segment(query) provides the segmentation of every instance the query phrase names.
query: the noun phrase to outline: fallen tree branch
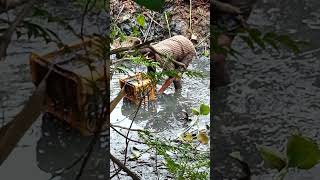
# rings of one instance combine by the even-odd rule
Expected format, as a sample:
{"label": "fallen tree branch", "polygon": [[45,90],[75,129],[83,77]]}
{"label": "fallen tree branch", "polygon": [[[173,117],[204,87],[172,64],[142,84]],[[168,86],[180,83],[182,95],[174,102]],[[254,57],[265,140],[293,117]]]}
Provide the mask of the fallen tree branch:
{"label": "fallen tree branch", "polygon": [[144,46],[148,45],[156,40],[149,40],[151,41],[147,41],[143,43],[135,45],[128,47],[123,47],[111,50],[110,53],[110,55],[115,54],[117,54],[125,51],[129,51],[134,49],[138,49]]}
{"label": "fallen tree branch", "polygon": [[136,174],[129,169],[123,164],[122,164],[120,160],[115,157],[110,153],[110,157],[113,162],[120,168],[125,172],[131,177],[132,177],[133,180],[140,180],[141,178]]}
{"label": "fallen tree branch", "polygon": [[153,22],[159,26],[163,29],[164,27],[156,21],[154,20],[152,16],[149,15],[149,13],[144,13],[144,15],[148,16],[151,20]]}
{"label": "fallen tree branch", "polygon": [[153,131],[151,132],[144,129],[130,129],[127,127],[122,126],[114,124],[111,124],[112,127],[114,127],[128,130],[133,131],[143,132],[154,133],[158,133],[161,131],[157,132]]}

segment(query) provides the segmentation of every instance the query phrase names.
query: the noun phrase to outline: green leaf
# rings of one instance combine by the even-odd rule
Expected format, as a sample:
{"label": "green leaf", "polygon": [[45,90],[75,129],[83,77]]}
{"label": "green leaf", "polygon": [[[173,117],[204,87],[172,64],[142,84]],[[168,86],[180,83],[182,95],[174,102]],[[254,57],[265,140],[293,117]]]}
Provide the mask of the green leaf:
{"label": "green leaf", "polygon": [[254,48],[254,44],[250,38],[246,36],[242,35],[238,36],[244,41],[245,41],[250,48],[251,49],[253,50]]}
{"label": "green leaf", "polygon": [[269,32],[265,33],[265,34],[263,38],[268,39],[275,39],[279,36],[275,33],[273,32]]}
{"label": "green leaf", "polygon": [[300,52],[300,50],[296,42],[289,37],[290,36],[284,35],[282,35],[278,37],[277,40],[281,43],[289,48],[296,54]]}
{"label": "green leaf", "polygon": [[192,109],[192,113],[195,115],[199,115],[200,113],[197,109],[193,108]]}
{"label": "green leaf", "polygon": [[279,49],[277,45],[276,40],[278,36],[276,33],[272,32],[269,32],[265,34],[263,38],[264,41],[270,45],[276,50],[279,51]]}
{"label": "green leaf", "polygon": [[143,15],[141,14],[140,15],[139,14],[137,18],[137,22],[143,29],[145,26],[145,19]]}
{"label": "green leaf", "polygon": [[289,167],[296,167],[302,169],[309,169],[316,165],[319,162],[320,158],[320,152],[319,148],[317,144],[314,140],[304,137],[300,135],[294,135],[289,138],[289,140],[287,144],[287,154]]}
{"label": "green leaf", "polygon": [[261,32],[257,29],[250,29],[249,32],[250,37],[252,38],[254,42],[258,44],[261,48],[265,49],[265,45],[262,39],[261,38]]}
{"label": "green leaf", "polygon": [[139,37],[140,36],[140,32],[138,28],[135,26],[132,27],[132,31],[131,35],[135,37]]}
{"label": "green leaf", "polygon": [[209,106],[205,104],[201,104],[200,107],[200,114],[204,115],[208,115],[210,112],[210,107]]}
{"label": "green leaf", "polygon": [[266,164],[268,164],[271,168],[276,169],[280,172],[286,165],[286,161],[282,154],[281,153],[275,150],[268,147],[263,146],[259,146],[257,147],[262,157]]}
{"label": "green leaf", "polygon": [[144,6],[149,9],[155,11],[161,11],[165,3],[165,0],[136,0],[134,1],[140,5]]}

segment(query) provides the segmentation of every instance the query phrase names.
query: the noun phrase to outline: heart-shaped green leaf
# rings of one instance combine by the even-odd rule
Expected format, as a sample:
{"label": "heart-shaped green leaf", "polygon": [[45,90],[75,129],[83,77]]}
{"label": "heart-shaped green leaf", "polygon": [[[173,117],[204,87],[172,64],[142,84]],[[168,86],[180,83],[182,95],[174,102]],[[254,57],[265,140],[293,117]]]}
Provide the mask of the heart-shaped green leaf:
{"label": "heart-shaped green leaf", "polygon": [[259,151],[261,156],[266,164],[268,164],[271,168],[276,169],[280,172],[286,165],[286,161],[282,154],[279,152],[275,150],[268,147],[263,146],[259,146],[257,147]]}
{"label": "heart-shaped green leaf", "polygon": [[319,162],[320,158],[320,152],[319,148],[317,144],[314,140],[304,137],[300,135],[294,135],[289,138],[288,144],[287,142],[287,158],[288,156],[289,167],[296,167],[302,169],[309,169],[311,168]]}
{"label": "heart-shaped green leaf", "polygon": [[200,113],[197,109],[193,108],[192,109],[192,113],[195,115],[199,115]]}
{"label": "heart-shaped green leaf", "polygon": [[209,106],[205,104],[201,104],[200,107],[200,114],[204,115],[208,115],[210,112],[210,107]]}
{"label": "heart-shaped green leaf", "polygon": [[143,29],[145,26],[145,19],[143,15],[141,14],[140,15],[139,14],[137,18],[137,22]]}

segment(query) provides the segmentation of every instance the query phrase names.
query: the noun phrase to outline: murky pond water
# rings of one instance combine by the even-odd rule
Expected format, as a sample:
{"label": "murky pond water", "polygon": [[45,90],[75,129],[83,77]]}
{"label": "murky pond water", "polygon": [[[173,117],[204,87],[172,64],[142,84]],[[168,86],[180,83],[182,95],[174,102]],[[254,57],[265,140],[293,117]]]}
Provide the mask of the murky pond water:
{"label": "murky pond water", "polygon": [[[173,85],[162,95],[157,96],[157,100],[153,103],[153,107],[150,108],[142,106],[139,110],[135,119],[134,116],[136,111],[139,106],[125,101],[120,102],[111,114],[111,123],[125,127],[129,127],[132,120],[134,119],[133,129],[142,128],[157,132],[157,136],[171,139],[177,137],[189,124],[183,119],[185,116],[185,112],[191,114],[191,107],[198,107],[202,103],[209,104],[210,97],[209,82],[209,59],[204,57],[198,57],[200,58],[190,64],[188,69],[204,72],[205,78],[192,78],[184,77],[182,81],[183,88],[181,92],[174,93]],[[156,168],[154,165],[153,154],[148,153],[136,162],[129,162],[129,166],[134,171],[141,175],[143,179],[156,179]],[[118,156],[120,159],[124,159],[125,139],[114,131],[111,131],[111,152]],[[120,74],[115,74],[111,83],[111,100],[115,97],[120,90],[119,83]],[[148,148],[147,147],[138,143],[130,142],[130,150],[133,146],[142,151]],[[168,179],[167,172],[160,169],[160,179]],[[131,132],[129,137],[133,139],[140,140],[136,132]],[[209,117],[201,119],[202,126],[209,124]],[[122,176],[119,176],[123,179],[130,178]],[[126,134],[126,129],[121,133]],[[112,163],[110,167],[114,167]],[[128,154],[131,155],[130,151]]]}
{"label": "murky pond water", "polygon": [[[225,144],[225,146],[217,146],[217,151],[219,163],[227,164],[225,154],[239,150],[249,164],[256,179],[271,179],[271,171],[262,168],[262,160],[258,157],[254,143],[272,146],[279,149],[283,149],[283,145],[291,132],[298,130],[319,141],[320,93],[320,53],[316,53],[298,57],[291,57],[287,52],[269,54],[257,52],[253,53],[237,39],[233,46],[243,53],[245,57],[238,59],[230,59],[229,63],[232,84],[225,88],[221,88],[213,94],[215,100],[216,114],[213,125],[218,127],[215,132],[214,143]],[[41,118],[30,128],[8,159],[0,168],[1,177],[14,180],[27,179],[41,180],[50,178],[53,172],[67,166],[83,152],[90,139],[81,137],[71,131],[63,128],[51,121],[42,122]],[[312,45],[304,51],[319,48],[320,2],[313,0],[304,1],[294,0],[272,1],[260,2],[251,17],[250,23],[283,32],[289,33],[294,37],[304,40],[310,40]],[[22,40],[13,41],[9,52],[9,56],[6,61],[0,62],[0,123],[4,124],[10,121],[21,109],[34,88],[30,76],[28,61],[28,52],[33,51],[43,53],[53,50],[54,46],[42,44],[39,40]],[[180,113],[184,110],[190,113],[190,108],[196,106],[201,102],[209,103],[209,80],[208,76],[204,79],[183,79],[183,91],[179,94],[174,94],[172,89],[168,91],[166,95],[159,96],[155,112],[140,110],[134,124],[134,128],[146,128],[161,132],[162,134],[175,136],[184,125],[184,121],[180,120]],[[85,179],[105,179],[105,165],[109,162],[104,162],[106,139],[101,138],[84,175]],[[121,102],[112,113],[112,123],[127,126],[131,121],[135,107]],[[307,171],[292,172],[287,179],[318,179],[320,166]],[[124,139],[111,135],[111,151],[122,158]],[[190,68],[209,72],[209,61],[205,58],[201,58],[193,62]],[[69,13],[71,8],[61,1],[57,4],[52,4],[48,7],[55,11]],[[143,168],[132,168],[147,178],[156,169],[150,165]],[[70,179],[76,175],[79,165],[61,175],[55,179]],[[87,31],[95,31],[104,25],[100,19],[93,22],[92,17],[87,20],[93,24]],[[111,82],[113,98],[119,90],[118,81],[119,75],[115,75],[115,79]],[[69,43],[75,40],[67,33],[60,28],[60,32]],[[78,10],[67,15],[79,15]],[[71,22],[75,24],[81,22],[77,18]],[[4,121],[1,120],[2,112],[4,112]],[[150,157],[144,157],[147,162]],[[135,166],[131,161],[129,166]],[[134,139],[136,134],[132,133]]]}
{"label": "murky pond water", "polygon": [[[182,81],[182,91],[175,93],[173,85],[162,95],[158,95],[156,102],[153,102],[149,108],[147,104],[140,108],[136,105],[130,103],[124,100],[120,102],[111,114],[111,123],[118,126],[129,127],[132,121],[134,121],[132,127],[136,129],[147,129],[151,131],[158,132],[155,136],[174,139],[191,123],[184,120],[186,111],[190,116],[192,107],[197,107],[202,103],[209,104],[210,97],[209,82],[210,62],[208,58],[202,55],[206,43],[201,44],[197,50],[198,58],[189,65],[188,69],[203,72],[206,78],[192,78],[184,77]],[[142,179],[157,179],[157,175],[161,179],[170,179],[171,177],[164,168],[162,159],[158,157],[156,168],[155,152],[149,153],[141,153],[142,155],[137,161],[127,161],[128,167],[133,171],[141,175]],[[185,19],[189,16],[182,13],[188,12],[183,9],[189,6],[186,4],[184,8],[177,5],[169,5],[167,11],[174,14],[170,26],[172,35],[182,34],[186,36],[183,32],[188,29],[183,25],[189,23]],[[111,153],[123,161],[125,154],[126,140],[114,130],[111,130],[111,141],[110,139]],[[168,38],[169,34],[166,28],[161,28],[157,26],[150,26],[150,39],[158,37]],[[111,100],[120,92],[119,82],[119,78],[124,75],[119,74],[115,74],[111,82]],[[129,157],[134,154],[131,150],[135,148],[142,152],[149,148],[145,145],[131,141],[127,152]],[[209,29],[207,26],[194,27],[195,31],[199,32],[199,41],[203,38],[208,35]],[[195,21],[199,23],[199,19],[203,19],[202,24],[209,24],[209,16],[204,15],[200,16],[195,12]],[[134,26],[135,22],[128,23],[119,23],[119,26],[127,32],[128,27]],[[165,22],[162,14],[156,12],[155,19],[160,22]],[[139,140],[138,132],[130,132],[129,138]],[[209,124],[209,117],[204,117],[201,121],[201,125]],[[120,173],[119,179],[131,179],[124,173]],[[110,163],[111,169],[111,175],[116,172],[113,163]],[[116,129],[126,136],[127,130],[119,128]],[[137,14],[131,15],[134,17],[140,13],[138,7]],[[159,90],[162,84],[159,84],[157,88]],[[138,114],[134,115],[138,108],[139,108]],[[118,14],[118,9],[115,9],[116,14]],[[121,16],[125,16],[126,13],[122,13]],[[199,11],[204,9],[198,8]]]}
{"label": "murky pond water", "polygon": [[[90,137],[82,137],[75,131],[67,128],[58,121],[49,116],[45,117],[41,116],[30,128],[9,157],[0,168],[0,172],[1,178],[16,180],[25,179],[41,180],[48,179],[55,174],[58,176],[53,179],[67,180],[74,179],[80,167],[79,164],[72,168],[65,171],[61,169],[68,167],[82,155],[90,141]],[[162,136],[175,136],[188,124],[182,119],[184,116],[184,110],[190,114],[191,107],[196,107],[201,103],[209,104],[209,62],[208,58],[199,56],[199,59],[190,64],[189,69],[202,71],[207,76],[203,79],[197,79],[183,78],[183,91],[179,93],[174,93],[172,86],[164,95],[159,96],[155,105],[154,111],[140,110],[134,123],[134,128],[145,128],[160,131]],[[26,40],[28,39],[20,39],[12,42],[9,51],[9,55],[5,61],[0,62],[0,103],[0,120],[1,126],[12,120],[15,115],[21,110],[25,102],[34,89],[31,79],[28,60],[30,52],[36,52],[40,54],[44,54],[57,49],[53,44],[46,45],[38,39]],[[106,172],[107,163],[106,158],[108,151],[105,147],[109,141],[107,137],[101,137],[97,144],[84,172],[82,179],[107,179]],[[56,13],[61,14],[69,19],[70,23],[79,29],[80,19],[80,11],[71,6],[67,6],[65,1],[58,1],[45,5],[49,10]],[[136,106],[121,101],[112,114],[112,123],[124,126],[129,126],[131,122],[133,113],[136,109]],[[86,21],[85,32],[95,32],[100,33],[104,31],[107,25],[104,22],[105,14],[90,15]],[[130,168],[140,174],[145,179],[153,179],[157,176],[149,176],[155,173],[149,158],[144,156],[140,163],[150,164],[138,169],[137,164],[130,162]],[[111,136],[111,152],[121,159],[123,148],[126,140],[117,136]],[[72,34],[52,24],[41,22],[58,31],[58,33],[66,43],[72,43],[77,39]],[[119,90],[118,78],[121,76],[117,73],[111,83],[111,99],[116,95]],[[209,124],[209,119],[205,118],[201,120],[205,124]],[[162,176],[166,179],[168,176],[164,173]],[[15,173],[18,169],[20,173]],[[121,176],[122,180],[126,176]],[[133,134],[134,138],[138,136]],[[161,172],[166,173],[163,169]]]}
{"label": "murky pond water", "polygon": [[[0,168],[0,173],[1,179],[9,179],[14,180],[27,179],[40,180],[49,179],[54,173],[60,173],[55,179],[67,180],[74,179],[80,167],[79,165],[62,173],[61,172],[61,169],[67,167],[81,155],[82,155],[86,147],[89,143],[90,139],[86,137],[82,137],[76,132],[67,129],[58,122],[41,116],[30,128],[7,159]],[[39,39],[33,39],[29,40],[23,39],[15,40],[10,45],[7,59],[0,62],[0,120],[1,126],[12,120],[15,115],[21,110],[25,102],[34,90],[34,86],[31,81],[31,75],[29,67],[29,52],[35,52],[41,54],[47,53],[57,49],[53,44],[45,44]],[[105,147],[108,140],[102,137],[94,150],[93,155],[83,175],[83,179],[106,179],[106,155],[108,151]],[[81,11],[77,8],[67,1],[55,1],[44,5],[48,10],[56,15],[60,15],[67,18],[69,23],[78,30],[80,29],[79,25],[81,21]],[[85,21],[84,33],[88,34],[105,32],[106,28],[105,20],[106,16],[105,12],[98,14],[91,14]],[[80,41],[76,37],[62,27],[58,27],[54,24],[47,24],[47,22],[40,20],[39,24],[45,24],[57,33],[65,43],[74,43]]]}
{"label": "murky pond water", "polygon": [[[226,87],[216,90],[213,94],[216,114],[212,124],[215,128],[214,139],[215,156],[218,170],[215,174],[223,173],[227,178],[235,177],[234,163],[226,155],[239,150],[245,161],[249,164],[255,179],[271,179],[274,172],[265,169],[254,144],[270,146],[280,150],[284,150],[287,137],[294,132],[298,131],[320,142],[319,122],[320,112],[320,52],[306,53],[302,56],[294,56],[286,51],[265,53],[258,50],[253,53],[237,38],[232,45],[244,55],[238,59],[229,58],[229,66],[232,83]],[[320,2],[315,0],[301,1],[271,1],[260,1],[250,18],[250,23],[262,29],[274,30],[280,33],[289,33],[293,38],[310,41],[311,45],[303,50],[307,52],[319,48]],[[305,171],[292,171],[286,179],[319,179],[320,175],[319,171],[320,166],[318,165],[310,170]]]}

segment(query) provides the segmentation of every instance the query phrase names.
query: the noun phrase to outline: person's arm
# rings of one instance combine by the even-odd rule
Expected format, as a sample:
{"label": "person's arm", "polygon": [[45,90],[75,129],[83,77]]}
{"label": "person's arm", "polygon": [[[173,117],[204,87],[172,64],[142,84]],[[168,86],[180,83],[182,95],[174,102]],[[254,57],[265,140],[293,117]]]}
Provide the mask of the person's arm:
{"label": "person's arm", "polygon": [[171,84],[175,79],[175,77],[169,77],[162,86],[158,92],[158,94],[162,94]]}

